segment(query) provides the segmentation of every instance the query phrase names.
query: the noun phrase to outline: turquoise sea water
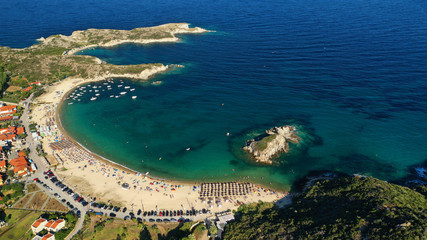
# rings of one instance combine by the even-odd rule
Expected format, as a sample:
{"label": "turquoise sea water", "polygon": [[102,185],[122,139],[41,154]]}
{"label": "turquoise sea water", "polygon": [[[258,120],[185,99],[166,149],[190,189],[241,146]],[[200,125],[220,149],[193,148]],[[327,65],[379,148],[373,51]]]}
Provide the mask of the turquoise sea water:
{"label": "turquoise sea water", "polygon": [[[124,80],[123,84],[117,79],[109,91],[103,83],[90,84],[102,87],[97,101],[88,100],[96,93],[88,93],[71,105],[64,104],[61,113],[63,125],[68,132],[89,149],[105,157],[139,171],[162,177],[184,180],[228,180],[248,178],[253,181],[278,188],[287,189],[295,180],[313,170],[333,170],[370,175],[386,180],[392,180],[407,175],[408,167],[427,159],[427,80],[427,37],[425,3],[420,1],[337,1],[271,1],[221,1],[209,2],[187,1],[171,1],[143,3],[139,1],[78,2],[68,8],[38,19],[30,17],[39,29],[31,28],[21,21],[0,25],[0,44],[18,47],[29,46],[37,37],[60,33],[69,34],[74,30],[90,28],[107,28],[128,29],[171,22],[188,22],[217,32],[198,35],[182,35],[183,41],[179,43],[140,45],[127,44],[108,49],[92,49],[79,53],[96,56],[109,63],[120,64],[152,63],[181,64],[186,67],[157,76],[153,81],[162,80],[161,86]],[[292,154],[273,167],[257,166],[238,156],[235,149],[246,133],[290,122],[303,124],[318,141],[307,150]],[[42,1],[38,11],[44,13],[60,4]],[[125,85],[136,90],[118,98],[110,98],[111,92],[118,96]],[[27,9],[31,4],[24,1],[22,9]],[[11,29],[5,35],[1,26]],[[16,35],[22,36],[19,41],[13,41]],[[64,19],[60,22],[53,21],[55,17]]]}

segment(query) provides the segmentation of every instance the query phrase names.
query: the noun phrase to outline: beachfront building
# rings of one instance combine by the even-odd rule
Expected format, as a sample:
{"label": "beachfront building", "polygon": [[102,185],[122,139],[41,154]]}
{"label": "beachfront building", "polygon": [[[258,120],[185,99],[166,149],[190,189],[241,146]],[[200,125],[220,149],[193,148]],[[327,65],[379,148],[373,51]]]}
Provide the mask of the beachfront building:
{"label": "beachfront building", "polygon": [[218,231],[218,236],[222,237],[222,232],[224,231],[226,224],[230,221],[234,220],[234,215],[230,212],[225,212],[216,214],[218,221],[217,219],[216,224]]}
{"label": "beachfront building", "polygon": [[38,219],[33,223],[31,227],[34,234],[36,234],[43,230],[44,229],[47,222],[47,220],[43,218],[39,218],[41,219]]}

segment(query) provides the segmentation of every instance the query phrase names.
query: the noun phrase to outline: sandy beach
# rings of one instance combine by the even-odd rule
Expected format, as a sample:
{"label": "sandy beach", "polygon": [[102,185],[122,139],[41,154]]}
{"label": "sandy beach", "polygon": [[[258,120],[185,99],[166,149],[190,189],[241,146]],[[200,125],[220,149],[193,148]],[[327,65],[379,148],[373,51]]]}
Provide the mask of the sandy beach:
{"label": "sandy beach", "polygon": [[[240,196],[200,198],[201,186],[190,183],[162,180],[158,180],[143,173],[138,173],[110,161],[90,152],[69,137],[60,126],[57,111],[64,96],[71,90],[80,85],[85,83],[104,80],[113,77],[132,77],[147,79],[154,74],[164,71],[168,68],[164,67],[145,71],[137,76],[128,75],[124,76],[102,76],[92,79],[70,78],[54,84],[46,89],[46,93],[35,100],[32,107],[31,120],[47,131],[43,139],[43,149],[47,154],[47,158],[52,165],[56,165],[54,173],[72,189],[86,197],[94,199],[101,202],[110,203],[120,206],[137,209],[147,210],[166,209],[209,209],[213,212],[220,212],[229,209],[235,209],[242,203],[248,203],[262,201],[276,201],[287,196],[287,193],[278,192],[251,184],[251,188],[247,195]],[[62,139],[68,139],[62,145],[57,142]],[[51,148],[51,143],[56,143],[55,150]],[[123,189],[123,183],[129,186]]]}

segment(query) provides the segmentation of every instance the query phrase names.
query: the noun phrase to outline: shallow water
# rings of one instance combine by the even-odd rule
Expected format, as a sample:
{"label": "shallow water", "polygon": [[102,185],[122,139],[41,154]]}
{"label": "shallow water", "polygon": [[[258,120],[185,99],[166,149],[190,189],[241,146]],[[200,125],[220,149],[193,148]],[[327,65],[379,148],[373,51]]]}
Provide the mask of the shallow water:
{"label": "shallow water", "polygon": [[[24,47],[32,44],[36,38],[58,33],[69,34],[74,30],[93,28],[128,29],[171,22],[188,22],[217,32],[198,35],[183,35],[180,43],[141,45],[126,44],[109,49],[95,49],[82,52],[115,64],[129,64],[157,62],[183,64],[185,68],[163,74],[152,80],[160,80],[164,83],[157,86],[125,80],[124,84],[136,90],[119,98],[111,98],[103,92],[96,101],[90,101],[89,93],[72,105],[65,104],[61,111],[63,125],[70,134],[94,152],[139,171],[149,171],[154,175],[185,180],[207,180],[238,179],[249,176],[250,180],[286,190],[294,180],[315,169],[326,169],[365,174],[390,180],[404,176],[408,171],[407,167],[427,159],[427,124],[426,65],[427,51],[425,3],[420,1],[325,1],[225,1],[221,0],[212,2],[180,1],[145,2],[141,1],[77,1],[66,4],[62,1],[40,1],[34,9],[33,2],[21,1],[19,10],[10,3],[5,3],[5,10],[12,18],[0,17],[0,44],[16,47]],[[247,132],[289,122],[296,121],[304,124],[321,142],[273,167],[257,166],[238,158],[233,150],[233,142]],[[117,79],[112,91],[119,95]],[[134,101],[131,95],[139,96]]]}

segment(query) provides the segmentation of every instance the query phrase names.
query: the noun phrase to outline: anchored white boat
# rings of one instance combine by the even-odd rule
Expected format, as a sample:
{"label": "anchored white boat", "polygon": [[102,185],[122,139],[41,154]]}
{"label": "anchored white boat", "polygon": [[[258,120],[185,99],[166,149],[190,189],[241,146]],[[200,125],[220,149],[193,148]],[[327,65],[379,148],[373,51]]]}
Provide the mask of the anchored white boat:
{"label": "anchored white boat", "polygon": [[97,99],[96,97],[93,97],[89,100],[93,101]]}
{"label": "anchored white boat", "polygon": [[138,97],[136,96],[132,96],[132,99],[136,99]]}
{"label": "anchored white boat", "polygon": [[120,92],[121,95],[124,95],[128,92]]}

